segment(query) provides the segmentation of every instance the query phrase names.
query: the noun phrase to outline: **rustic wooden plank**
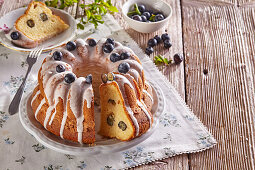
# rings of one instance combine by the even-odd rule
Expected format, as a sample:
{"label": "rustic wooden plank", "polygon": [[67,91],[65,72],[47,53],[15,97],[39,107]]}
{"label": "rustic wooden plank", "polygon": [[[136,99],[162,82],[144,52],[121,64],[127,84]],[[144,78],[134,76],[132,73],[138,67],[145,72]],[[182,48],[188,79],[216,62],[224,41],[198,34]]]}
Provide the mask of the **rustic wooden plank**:
{"label": "rustic wooden plank", "polygon": [[23,6],[28,4],[31,0],[5,0],[3,4],[2,5],[0,12],[0,17],[9,12],[10,11],[11,11],[18,8],[23,7]]}
{"label": "rustic wooden plank", "polygon": [[[131,29],[123,19],[121,12],[122,5],[127,0],[123,1],[113,0],[113,4],[117,6],[120,12],[114,16],[119,23],[129,34],[138,44],[142,49],[145,49],[147,45],[147,41],[152,38],[156,35],[160,35],[165,32],[166,29],[169,34],[173,45],[168,51],[164,49],[163,45],[160,45],[153,49],[155,52],[149,57],[153,60],[153,56],[161,54],[168,58],[172,58],[175,53],[183,53],[182,31],[181,18],[181,14],[180,1],[176,1],[166,0],[166,2],[170,4],[173,10],[173,14],[168,23],[165,27],[158,31],[149,34],[139,33]],[[188,162],[188,157],[187,153],[173,158],[162,160],[164,161],[158,161],[149,165],[140,166],[140,167],[136,169],[145,169],[143,170],[152,169],[174,169],[172,170],[180,169],[184,170],[189,169]],[[183,63],[178,66],[174,65],[167,67],[160,67],[159,69],[164,73],[167,78],[176,88],[183,98],[185,98],[184,77],[184,67]]]}
{"label": "rustic wooden plank", "polygon": [[[254,9],[250,9],[250,14],[247,13],[246,9],[241,9],[236,6],[231,4],[226,5],[213,5],[209,3],[183,0],[183,19],[184,49],[186,56],[185,66],[186,78],[186,90],[187,102],[195,113],[210,130],[218,141],[218,145],[213,149],[200,153],[190,155],[190,169],[254,169],[254,159],[255,155],[254,148],[254,75],[254,50],[253,46],[254,38]],[[205,74],[204,69],[209,71]]]}

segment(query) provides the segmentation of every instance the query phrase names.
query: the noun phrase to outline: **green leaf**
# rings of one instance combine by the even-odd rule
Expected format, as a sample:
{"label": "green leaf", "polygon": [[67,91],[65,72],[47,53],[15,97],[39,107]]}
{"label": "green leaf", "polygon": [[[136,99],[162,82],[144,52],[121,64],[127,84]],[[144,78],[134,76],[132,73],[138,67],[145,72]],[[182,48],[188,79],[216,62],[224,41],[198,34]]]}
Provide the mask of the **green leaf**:
{"label": "green leaf", "polygon": [[111,5],[108,9],[112,12],[119,12],[117,8],[118,7],[112,6]]}
{"label": "green leaf", "polygon": [[83,25],[80,23],[77,24],[77,29],[85,30],[84,29],[84,25]]}

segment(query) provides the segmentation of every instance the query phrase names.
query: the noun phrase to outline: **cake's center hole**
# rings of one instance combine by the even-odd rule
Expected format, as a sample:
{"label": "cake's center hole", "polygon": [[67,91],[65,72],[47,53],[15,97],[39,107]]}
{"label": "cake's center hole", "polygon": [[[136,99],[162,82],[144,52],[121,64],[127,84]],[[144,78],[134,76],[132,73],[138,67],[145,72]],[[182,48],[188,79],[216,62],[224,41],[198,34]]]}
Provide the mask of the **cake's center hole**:
{"label": "cake's center hole", "polygon": [[99,91],[99,87],[102,83],[101,76],[101,74],[105,74],[109,72],[110,71],[106,69],[108,68],[102,64],[94,62],[90,61],[92,62],[86,61],[88,62],[81,64],[83,65],[79,65],[74,68],[74,73],[75,73],[77,77],[86,77],[87,75],[92,74],[93,79],[92,81],[92,85],[94,92],[94,96],[95,104],[98,105],[99,105],[100,101]]}

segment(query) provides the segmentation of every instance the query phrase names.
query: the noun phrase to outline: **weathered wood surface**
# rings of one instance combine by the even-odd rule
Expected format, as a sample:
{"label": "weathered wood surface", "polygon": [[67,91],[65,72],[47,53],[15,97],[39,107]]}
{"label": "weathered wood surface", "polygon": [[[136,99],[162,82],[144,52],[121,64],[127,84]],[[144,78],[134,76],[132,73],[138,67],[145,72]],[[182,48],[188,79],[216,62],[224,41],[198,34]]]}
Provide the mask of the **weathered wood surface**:
{"label": "weathered wood surface", "polygon": [[[171,57],[178,52],[183,52],[185,55],[185,62],[178,66],[173,66],[165,68],[161,67],[160,69],[168,79],[172,83],[194,112],[208,128],[210,132],[214,135],[218,142],[217,146],[212,149],[200,153],[190,154],[185,154],[139,167],[134,169],[202,169],[255,169],[255,138],[255,88],[255,49],[254,45],[255,39],[255,2],[248,0],[236,1],[238,0],[224,0],[220,1],[200,0],[196,1],[186,0],[165,0],[173,7],[173,15],[165,28],[154,33],[148,34],[142,34],[130,29],[123,19],[120,13],[115,16],[119,23],[140,46],[141,48],[145,49],[148,39],[167,30],[170,35],[173,45],[168,51],[159,46],[155,48],[155,52],[151,58],[158,53],[167,57]],[[12,10],[27,4],[31,0],[5,0],[5,2],[0,8],[0,16]],[[77,7],[73,7],[66,10],[75,17],[83,13]],[[114,0],[114,3],[121,12],[122,5],[125,1]]]}

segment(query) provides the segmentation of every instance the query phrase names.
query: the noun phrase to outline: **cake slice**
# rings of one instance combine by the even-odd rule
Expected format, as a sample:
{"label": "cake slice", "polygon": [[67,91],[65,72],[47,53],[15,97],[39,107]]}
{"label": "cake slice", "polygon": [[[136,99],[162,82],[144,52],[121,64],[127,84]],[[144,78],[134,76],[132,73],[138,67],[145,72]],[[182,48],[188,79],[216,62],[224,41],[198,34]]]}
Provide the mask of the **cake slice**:
{"label": "cake slice", "polygon": [[23,47],[29,48],[33,48],[34,47],[43,41],[44,41],[64,31],[69,28],[69,24],[68,26],[59,16],[53,15],[51,9],[47,8],[45,4],[41,2],[37,2],[33,1],[28,5],[28,7],[24,14],[17,19],[14,25],[14,31],[10,35],[13,41],[12,40],[13,43]]}

